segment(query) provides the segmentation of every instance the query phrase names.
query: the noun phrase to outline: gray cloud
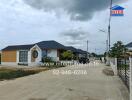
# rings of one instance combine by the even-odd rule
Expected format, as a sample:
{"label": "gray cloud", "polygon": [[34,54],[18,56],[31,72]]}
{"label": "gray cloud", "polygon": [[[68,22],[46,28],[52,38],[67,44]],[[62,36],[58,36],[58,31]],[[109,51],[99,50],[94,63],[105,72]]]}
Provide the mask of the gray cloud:
{"label": "gray cloud", "polygon": [[65,31],[59,34],[62,36],[70,39],[78,41],[76,40],[79,40],[86,39],[90,34],[87,32],[83,31],[80,29],[72,29]]}
{"label": "gray cloud", "polygon": [[80,28],[76,29],[70,29],[60,33],[60,37],[62,38],[62,42],[63,40],[65,44],[72,46],[78,47],[82,46],[91,35],[90,33],[89,35],[89,32],[84,31]]}
{"label": "gray cloud", "polygon": [[[88,20],[92,18],[95,12],[103,10],[108,8],[110,4],[110,0],[24,0],[25,2],[26,3],[32,7],[39,9],[42,9],[47,12],[52,11],[56,11],[60,10],[64,11],[69,15],[71,20],[78,20],[83,21]],[[125,0],[113,0],[113,3],[123,2]]]}

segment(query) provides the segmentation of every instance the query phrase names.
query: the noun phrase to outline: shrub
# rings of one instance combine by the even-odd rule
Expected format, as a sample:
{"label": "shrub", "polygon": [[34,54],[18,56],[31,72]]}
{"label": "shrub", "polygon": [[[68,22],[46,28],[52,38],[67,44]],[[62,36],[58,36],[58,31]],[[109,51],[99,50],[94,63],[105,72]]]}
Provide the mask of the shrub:
{"label": "shrub", "polygon": [[42,60],[43,64],[45,61],[46,63],[51,62],[53,62],[51,58],[49,57],[43,57]]}
{"label": "shrub", "polygon": [[66,51],[61,54],[63,60],[69,60],[73,59],[74,55],[72,51]]}

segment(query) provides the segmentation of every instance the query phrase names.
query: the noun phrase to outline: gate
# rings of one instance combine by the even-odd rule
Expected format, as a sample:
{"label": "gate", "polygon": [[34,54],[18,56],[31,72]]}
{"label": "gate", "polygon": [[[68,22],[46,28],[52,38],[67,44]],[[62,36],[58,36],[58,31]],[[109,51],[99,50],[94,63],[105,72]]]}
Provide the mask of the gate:
{"label": "gate", "polygon": [[117,68],[119,77],[120,77],[127,87],[129,89],[130,84],[129,79],[130,81],[130,75],[129,77],[130,73],[130,63],[129,58],[118,58],[117,61]]}

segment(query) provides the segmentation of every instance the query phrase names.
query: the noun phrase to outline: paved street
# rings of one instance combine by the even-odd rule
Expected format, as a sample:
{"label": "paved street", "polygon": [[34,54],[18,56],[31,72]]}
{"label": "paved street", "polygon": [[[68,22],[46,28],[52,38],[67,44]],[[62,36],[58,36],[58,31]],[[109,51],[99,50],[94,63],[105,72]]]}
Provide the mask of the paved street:
{"label": "paved street", "polygon": [[48,71],[39,73],[39,74],[29,76],[8,81],[4,81],[0,82],[0,100],[128,100],[128,93],[127,89],[122,82],[117,76],[106,76],[106,75],[102,73],[102,69],[107,66],[105,66],[101,64],[97,63],[98,64],[92,64],[85,66],[76,66],[61,68],[60,67],[59,71],[67,72],[66,71],[70,70],[73,72],[74,70],[78,70],[87,71],[87,75],[85,72],[85,74],[77,75],[74,73],[67,75],[65,74],[67,73],[60,73],[60,74],[53,72],[53,70]]}

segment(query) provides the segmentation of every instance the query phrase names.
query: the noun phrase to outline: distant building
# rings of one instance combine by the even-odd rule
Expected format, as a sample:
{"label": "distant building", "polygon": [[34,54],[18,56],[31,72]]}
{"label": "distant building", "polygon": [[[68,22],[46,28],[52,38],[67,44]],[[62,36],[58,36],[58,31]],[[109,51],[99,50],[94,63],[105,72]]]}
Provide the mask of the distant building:
{"label": "distant building", "polygon": [[128,52],[127,53],[131,55],[132,55],[132,42],[131,42],[126,45],[125,46],[128,50]]}
{"label": "distant building", "polygon": [[68,51],[69,50],[73,52],[78,58],[85,57],[87,57],[87,53],[88,55],[90,54],[86,52],[88,51],[86,51],[72,47],[73,46],[68,46],[66,47]]}

